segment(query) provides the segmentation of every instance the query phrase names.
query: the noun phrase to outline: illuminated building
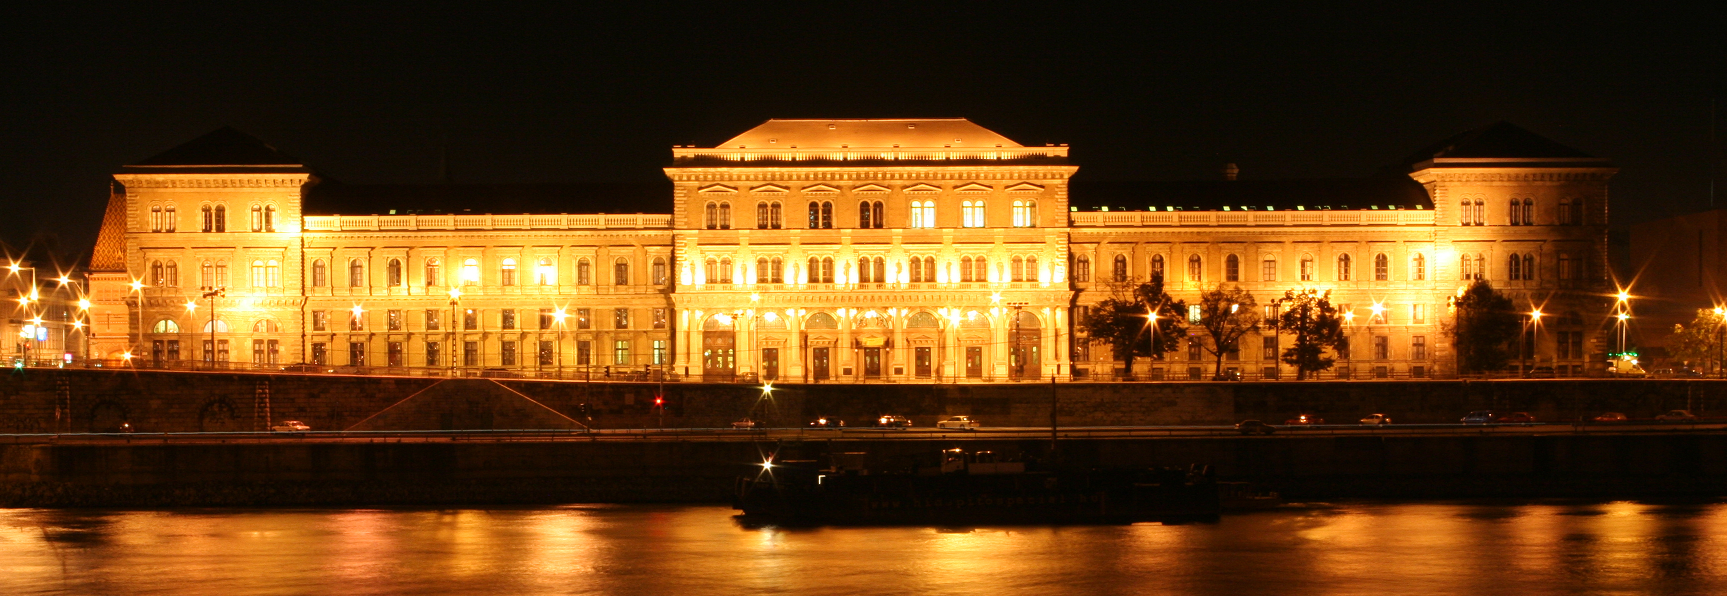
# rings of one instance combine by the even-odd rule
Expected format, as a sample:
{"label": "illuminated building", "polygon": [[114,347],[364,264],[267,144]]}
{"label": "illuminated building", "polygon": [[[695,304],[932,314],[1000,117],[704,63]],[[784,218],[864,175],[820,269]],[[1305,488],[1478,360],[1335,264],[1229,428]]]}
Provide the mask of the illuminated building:
{"label": "illuminated building", "polygon": [[[121,170],[91,266],[99,312],[131,319],[132,340],[97,343],[109,358],[130,348],[150,363],[207,359],[270,366],[311,361],[324,366],[579,375],[671,372],[681,378],[936,382],[994,381],[1106,376],[1114,370],[1108,348],[1075,339],[1073,315],[1106,295],[1104,283],[1164,273],[1175,296],[1195,303],[1202,285],[1243,284],[1264,303],[1295,286],[1326,288],[1356,312],[1347,367],[1356,377],[1445,375],[1451,356],[1441,328],[1448,297],[1475,275],[1556,316],[1536,340],[1541,364],[1579,373],[1596,339],[1584,296],[1604,286],[1607,164],[1505,123],[1472,131],[1427,150],[1394,177],[1348,181],[1153,183],[1122,187],[1085,205],[1070,202],[1067,146],[1027,147],[963,119],[887,120],[772,120],[714,147],[673,147],[671,214],[413,213],[338,215],[339,202],[317,211],[305,205],[324,191],[311,170],[256,140],[226,129]],[[1212,373],[1184,350],[1145,366],[1169,379]],[[1234,367],[1253,377],[1273,373],[1262,338],[1250,337]],[[222,297],[200,297],[210,285],[227,289]],[[217,307],[214,343],[210,328],[208,303]]]}

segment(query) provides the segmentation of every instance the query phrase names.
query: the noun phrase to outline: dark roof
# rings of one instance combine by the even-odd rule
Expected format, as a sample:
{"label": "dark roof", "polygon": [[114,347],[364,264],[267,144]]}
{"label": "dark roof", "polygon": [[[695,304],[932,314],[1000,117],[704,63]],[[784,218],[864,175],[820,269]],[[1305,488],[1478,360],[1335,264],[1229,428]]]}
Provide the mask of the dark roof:
{"label": "dark roof", "polygon": [[671,213],[672,190],[670,180],[644,183],[441,184],[350,184],[326,180],[307,190],[302,211],[309,215],[342,214],[402,214],[489,213],[500,214],[543,213]]}
{"label": "dark roof", "polygon": [[1389,173],[1363,178],[1260,180],[1140,181],[1131,182],[1074,180],[1070,187],[1070,206],[1086,212],[1108,206],[1112,210],[1222,210],[1226,207],[1231,210],[1360,209],[1432,209],[1432,203],[1425,190],[1407,175]]}
{"label": "dark roof", "polygon": [[284,154],[268,144],[252,136],[229,127],[223,127],[214,131],[131,165],[141,166],[301,166],[300,160]]}
{"label": "dark roof", "polygon": [[1415,153],[1404,163],[1415,164],[1437,158],[1554,158],[1565,159],[1590,158],[1594,156],[1566,146],[1508,122],[1501,121],[1485,126],[1464,132],[1429,146]]}

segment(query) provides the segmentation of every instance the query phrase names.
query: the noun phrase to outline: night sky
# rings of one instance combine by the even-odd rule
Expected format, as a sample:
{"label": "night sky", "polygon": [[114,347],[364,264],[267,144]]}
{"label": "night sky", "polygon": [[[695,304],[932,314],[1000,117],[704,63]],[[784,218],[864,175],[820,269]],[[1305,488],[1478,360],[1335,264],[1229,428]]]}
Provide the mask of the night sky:
{"label": "night sky", "polygon": [[[972,3],[960,8],[898,8],[876,3],[714,4],[676,10],[631,2],[540,10],[470,12],[416,4],[387,8],[314,9],[299,3],[271,10],[252,3],[140,10],[5,14],[0,23],[0,238],[18,247],[55,237],[70,253],[85,253],[98,228],[109,177],[116,169],[227,124],[260,137],[329,177],[350,182],[435,182],[445,153],[453,182],[656,182],[674,144],[713,145],[770,117],[965,117],[1025,144],[1070,143],[1083,181],[1210,179],[1224,162],[1237,162],[1244,178],[1362,176],[1456,132],[1505,119],[1622,166],[1613,186],[1614,226],[1709,208],[1712,164],[1720,165],[1721,143],[1711,146],[1711,104],[1725,88],[1721,8],[1660,14],[1547,3],[1540,11],[1473,12],[1455,3],[1323,14],[1291,2],[1277,10],[1174,10],[1146,5],[1088,8],[1046,3]],[[619,211],[667,210],[665,206],[620,205]]]}

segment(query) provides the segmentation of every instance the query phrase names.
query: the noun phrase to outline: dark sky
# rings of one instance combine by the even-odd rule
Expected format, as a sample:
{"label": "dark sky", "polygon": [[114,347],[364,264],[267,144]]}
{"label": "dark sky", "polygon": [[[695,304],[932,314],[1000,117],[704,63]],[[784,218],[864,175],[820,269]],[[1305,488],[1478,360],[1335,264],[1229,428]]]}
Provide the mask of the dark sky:
{"label": "dark sky", "polygon": [[1706,209],[1720,145],[1710,146],[1711,101],[1724,89],[1722,8],[1660,13],[1572,4],[1474,13],[1456,3],[1322,13],[1291,2],[1276,10],[1170,9],[1146,5],[1085,8],[1064,3],[975,3],[946,8],[930,3],[718,3],[674,10],[637,2],[531,10],[454,10],[426,4],[332,10],[242,3],[205,7],[0,14],[0,238],[20,246],[47,232],[80,250],[94,238],[111,172],[223,125],[234,125],[302,159],[327,176],[350,182],[424,182],[436,179],[443,146],[456,182],[653,182],[674,144],[713,144],[771,117],[966,117],[1024,143],[1070,143],[1083,180],[1206,179],[1225,161],[1239,162],[1244,178],[1362,176],[1456,132],[1504,118],[1622,166],[1613,187],[1615,224]]}

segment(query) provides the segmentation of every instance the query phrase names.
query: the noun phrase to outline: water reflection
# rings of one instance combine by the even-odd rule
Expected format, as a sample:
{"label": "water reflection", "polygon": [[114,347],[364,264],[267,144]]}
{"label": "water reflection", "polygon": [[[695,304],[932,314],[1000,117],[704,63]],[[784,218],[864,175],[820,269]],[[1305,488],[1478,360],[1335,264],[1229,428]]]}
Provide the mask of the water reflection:
{"label": "water reflection", "polygon": [[1132,594],[1576,593],[1581,592],[1727,593],[1727,504],[1658,504],[1615,502],[1574,504],[1331,504],[1231,516],[1216,524],[1085,527],[796,529],[740,526],[720,507],[579,506],[505,510],[214,510],[124,511],[0,510],[0,594],[109,593],[238,594],[512,593],[529,594],[892,594]]}

